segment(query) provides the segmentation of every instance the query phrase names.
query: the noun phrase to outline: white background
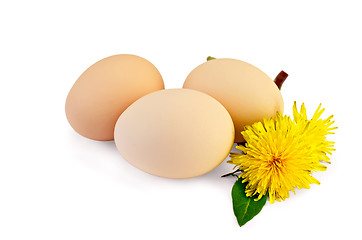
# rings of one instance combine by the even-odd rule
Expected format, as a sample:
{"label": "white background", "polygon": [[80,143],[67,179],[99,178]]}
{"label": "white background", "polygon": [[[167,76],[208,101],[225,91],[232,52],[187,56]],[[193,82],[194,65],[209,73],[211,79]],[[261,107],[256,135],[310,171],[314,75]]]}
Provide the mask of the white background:
{"label": "white background", "polygon": [[[322,239],[342,237],[350,239],[361,239],[361,92],[362,43],[361,30],[362,16],[359,1],[195,1],[133,1],[1,1],[0,8],[0,105],[0,239],[255,239]],[[272,78],[282,69],[290,75],[282,89],[286,114],[291,114],[293,101],[304,103],[311,114],[321,101],[326,109],[325,118],[334,113],[338,129],[330,139],[336,141],[336,148],[327,171],[314,174],[322,185],[312,185],[310,189],[300,190],[284,202],[266,205],[259,215],[239,229],[232,208],[230,192],[235,178],[219,178],[233,168],[225,162],[208,174],[193,179],[179,180],[164,179],[146,174],[128,164],[118,153],[113,142],[99,142],[86,139],[76,134],[67,122],[64,111],[64,104],[68,91],[82,72],[93,63],[105,57],[120,53],[136,54],[149,60],[158,68],[164,79],[166,88],[179,88],[190,71],[204,61],[208,55],[241,59],[259,67]]]}

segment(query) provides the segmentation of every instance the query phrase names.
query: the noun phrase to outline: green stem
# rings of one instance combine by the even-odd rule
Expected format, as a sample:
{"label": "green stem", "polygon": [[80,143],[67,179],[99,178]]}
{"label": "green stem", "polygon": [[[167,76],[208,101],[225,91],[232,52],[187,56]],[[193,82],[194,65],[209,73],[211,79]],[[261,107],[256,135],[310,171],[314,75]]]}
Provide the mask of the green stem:
{"label": "green stem", "polygon": [[216,59],[216,58],[209,56],[207,57],[207,61],[209,61],[215,59]]}
{"label": "green stem", "polygon": [[240,171],[242,170],[238,169],[232,172],[221,176],[222,177],[233,176],[238,177],[238,176],[234,174],[237,172],[242,172]]}

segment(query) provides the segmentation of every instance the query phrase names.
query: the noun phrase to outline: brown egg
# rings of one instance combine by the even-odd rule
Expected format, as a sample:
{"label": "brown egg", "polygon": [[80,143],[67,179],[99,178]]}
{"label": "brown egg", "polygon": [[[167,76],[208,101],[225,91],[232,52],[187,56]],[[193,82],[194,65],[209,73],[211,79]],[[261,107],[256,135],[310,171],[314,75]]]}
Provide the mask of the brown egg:
{"label": "brown egg", "polygon": [[185,88],[198,90],[208,94],[218,100],[229,112],[233,120],[235,128],[235,142],[243,142],[244,140],[241,134],[245,125],[249,125],[266,117],[275,117],[277,111],[283,113],[284,108],[284,104],[281,93],[271,78],[270,78],[263,72],[254,66],[242,61],[234,59],[215,59],[204,63],[195,68],[187,77],[183,86]]}
{"label": "brown egg", "polygon": [[71,89],[66,100],[65,110],[67,118],[70,124],[76,132],[85,137],[96,140],[113,140],[114,136],[114,129],[117,119],[126,108],[139,98],[147,94],[164,88],[163,80],[159,72],[152,63],[143,58],[134,55],[122,54],[108,57],[99,61],[91,66],[80,76]]}
{"label": "brown egg", "polygon": [[130,163],[137,168],[153,175],[169,178],[189,178],[205,174],[219,165],[228,155],[232,147],[234,138],[234,127],[230,116],[226,109],[217,101],[208,95],[198,91],[186,89],[171,89],[154,92],[143,97],[134,103],[119,117],[115,129],[115,143],[121,155]]}

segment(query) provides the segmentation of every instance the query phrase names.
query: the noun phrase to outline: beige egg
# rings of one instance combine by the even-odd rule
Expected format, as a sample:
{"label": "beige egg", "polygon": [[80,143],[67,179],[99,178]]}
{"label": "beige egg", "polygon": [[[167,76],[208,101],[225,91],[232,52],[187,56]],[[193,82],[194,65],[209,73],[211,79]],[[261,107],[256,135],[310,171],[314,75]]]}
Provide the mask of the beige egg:
{"label": "beige egg", "polygon": [[138,169],[157,176],[169,178],[189,178],[205,174],[219,165],[228,155],[232,147],[234,138],[234,127],[230,116],[226,109],[217,101],[208,95],[198,91],[186,89],[171,89],[158,91],[147,95],[134,102],[119,118],[115,128],[115,142],[119,152],[126,160]]}
{"label": "beige egg", "polygon": [[278,88],[270,77],[254,66],[242,61],[234,59],[215,59],[204,63],[195,68],[187,77],[183,86],[185,88],[198,90],[208,94],[218,100],[228,111],[232,117],[235,128],[235,142],[243,142],[244,140],[241,134],[245,125],[249,125],[257,121],[261,121],[265,117],[275,117],[277,112],[283,113],[284,108],[284,104],[282,96]]}
{"label": "beige egg", "polygon": [[70,124],[76,132],[85,137],[96,140],[113,140],[114,136],[114,129],[117,119],[126,108],[139,98],[149,93],[164,89],[164,85],[163,80],[159,72],[152,63],[143,58],[134,55],[122,54],[108,57],[99,61],[91,66],[80,76],[71,89],[66,100],[65,110],[67,118]]}

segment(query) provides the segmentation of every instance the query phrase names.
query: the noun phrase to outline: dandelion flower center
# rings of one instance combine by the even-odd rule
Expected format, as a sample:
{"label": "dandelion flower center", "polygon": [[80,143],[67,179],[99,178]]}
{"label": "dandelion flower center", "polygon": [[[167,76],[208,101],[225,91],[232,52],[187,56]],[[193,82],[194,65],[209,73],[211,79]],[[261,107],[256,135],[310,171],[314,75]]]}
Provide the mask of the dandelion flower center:
{"label": "dandelion flower center", "polygon": [[284,166],[283,160],[279,157],[273,156],[273,158],[270,165],[272,166],[270,167],[277,168],[283,168]]}

